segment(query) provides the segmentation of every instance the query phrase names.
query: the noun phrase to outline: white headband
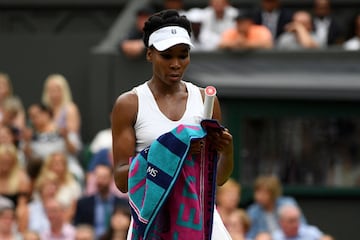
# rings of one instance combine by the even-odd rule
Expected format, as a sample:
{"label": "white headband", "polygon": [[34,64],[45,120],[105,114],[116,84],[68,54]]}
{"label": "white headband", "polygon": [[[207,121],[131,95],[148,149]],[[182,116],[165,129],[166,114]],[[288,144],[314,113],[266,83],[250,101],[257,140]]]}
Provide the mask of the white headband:
{"label": "white headband", "polygon": [[175,45],[183,43],[193,47],[188,32],[184,28],[177,26],[168,26],[159,29],[153,32],[150,36],[148,45],[151,46],[153,45],[158,51],[163,51]]}

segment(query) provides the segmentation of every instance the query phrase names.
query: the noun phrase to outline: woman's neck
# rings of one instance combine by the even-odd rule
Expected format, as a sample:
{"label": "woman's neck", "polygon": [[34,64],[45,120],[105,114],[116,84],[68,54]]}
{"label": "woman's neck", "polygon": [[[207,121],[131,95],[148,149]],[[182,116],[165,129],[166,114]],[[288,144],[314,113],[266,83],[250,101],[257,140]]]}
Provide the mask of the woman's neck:
{"label": "woman's neck", "polygon": [[152,78],[152,79],[148,81],[148,85],[154,96],[166,95],[170,95],[176,93],[178,93],[182,89],[184,85],[183,82],[178,82],[171,85],[168,85],[163,83],[159,80],[156,80]]}

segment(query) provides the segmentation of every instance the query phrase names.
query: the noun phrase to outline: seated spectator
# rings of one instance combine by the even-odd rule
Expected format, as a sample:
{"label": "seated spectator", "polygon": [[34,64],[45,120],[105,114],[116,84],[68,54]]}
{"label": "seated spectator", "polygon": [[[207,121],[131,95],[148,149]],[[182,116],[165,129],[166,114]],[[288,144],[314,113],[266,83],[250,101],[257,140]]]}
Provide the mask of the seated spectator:
{"label": "seated spectator", "polygon": [[17,231],[16,226],[15,207],[12,201],[4,197],[0,196],[0,239],[5,240],[9,239],[10,240],[20,240],[22,239],[21,234]]}
{"label": "seated spectator", "polygon": [[[3,110],[4,106],[3,105],[6,99],[10,97],[14,97],[18,99],[21,102],[20,98],[13,95],[12,83],[8,74],[1,72],[0,73],[0,124],[4,124],[3,122],[4,114]],[[12,122],[12,126],[16,127],[16,128],[20,129],[24,128],[25,124],[25,115],[24,111],[22,111],[17,113],[16,117]]]}
{"label": "seated spectator", "polygon": [[301,213],[300,209],[296,206],[292,204],[288,204],[281,206],[278,210],[279,222],[280,228],[275,231],[272,236],[273,240],[283,240],[290,239],[299,240],[303,239],[310,240],[321,240],[323,234],[317,227],[301,223]]}
{"label": "seated spectator", "polygon": [[83,197],[78,200],[74,220],[74,225],[84,224],[88,224],[94,227],[95,231],[95,234],[97,238],[104,234],[109,226],[110,222],[110,218],[111,214],[115,208],[118,204],[123,205],[128,207],[128,201],[124,199],[119,198],[110,192],[110,185],[113,178],[112,174],[112,170],[109,166],[105,165],[98,165],[95,169],[95,174],[97,189],[97,193],[92,195]]}
{"label": "seated spectator", "polygon": [[68,169],[67,161],[67,157],[64,153],[60,152],[56,152],[49,155],[44,164],[41,171],[46,172],[50,171],[56,174],[58,178],[59,189],[56,195],[56,199],[63,207],[64,214],[66,222],[70,222],[74,215],[77,201],[80,197],[82,193],[81,186]]}
{"label": "seated spectator", "polygon": [[143,36],[143,30],[144,25],[147,20],[155,11],[151,8],[147,6],[140,8],[136,13],[136,15],[135,26],[130,29],[130,31],[126,37],[121,42],[120,47],[122,51],[127,57],[131,58],[135,58],[143,55],[145,51],[145,46],[142,38]]}
{"label": "seated spectator", "polygon": [[58,192],[59,186],[59,182],[58,178],[56,174],[52,172],[42,172],[38,177],[35,184],[33,200],[29,203],[28,208],[28,217],[24,217],[20,220],[26,225],[28,230],[38,232],[38,233],[44,230],[48,230],[50,226],[49,221],[46,214],[44,204],[50,199],[55,198]]}
{"label": "seated spectator", "polygon": [[[20,98],[16,96],[8,96],[2,103],[2,123],[0,124],[5,125],[11,127],[16,135],[17,139],[17,143],[20,139],[22,129],[23,131],[24,125],[18,123],[19,119],[20,118],[24,118],[24,110],[23,105]],[[22,123],[26,120],[22,119],[21,121]]]}
{"label": "seated spectator", "polygon": [[9,126],[0,125],[0,145],[4,144],[8,144],[13,145],[15,146],[17,150],[17,154],[19,162],[22,168],[26,166],[24,153],[23,153],[22,149],[19,148],[18,134],[17,130]]}
{"label": "seated spectator", "polygon": [[317,48],[321,47],[320,42],[313,30],[313,27],[311,15],[305,11],[296,11],[293,17],[293,21],[287,24],[285,28],[286,32],[280,35],[277,42],[277,48],[280,49],[296,50],[303,49],[308,49]]}
{"label": "seated spectator", "polygon": [[318,39],[321,46],[329,46],[342,43],[343,39],[342,33],[339,25],[335,18],[331,13],[332,12],[330,0],[314,0],[313,13],[313,21],[315,33]]}
{"label": "seated spectator", "polygon": [[25,199],[25,203],[29,198],[29,194],[31,194],[31,190],[30,179],[25,171],[21,166],[19,161],[16,147],[12,144],[1,144],[0,147],[0,195],[4,196],[13,201],[15,208],[19,202],[23,202],[22,199]]}
{"label": "seated spectator", "polygon": [[235,18],[238,14],[238,10],[229,4],[229,0],[209,0],[209,6],[203,9],[203,14],[200,33],[199,37],[202,48],[207,51],[211,51],[217,49],[223,32],[234,27],[235,25]]}
{"label": "seated spectator", "polygon": [[85,225],[78,225],[76,228],[75,239],[73,240],[95,240],[95,233],[93,227],[89,225],[83,224]]}
{"label": "seated spectator", "polygon": [[78,181],[82,182],[84,179],[84,173],[77,158],[77,154],[82,145],[77,133],[72,132],[68,132],[65,134],[60,134],[52,118],[52,112],[48,107],[42,104],[32,104],[29,108],[28,112],[33,128],[29,128],[24,131],[23,141],[24,139],[23,149],[27,159],[41,158],[44,161],[51,154],[55,152],[63,152],[67,154],[68,164],[69,170],[74,174]]}
{"label": "seated spectator", "polygon": [[346,42],[343,45],[344,49],[347,50],[355,51],[360,50],[360,12],[357,12],[351,22],[351,32],[348,37]]}
{"label": "seated spectator", "polygon": [[240,12],[236,18],[236,27],[223,32],[221,38],[219,45],[219,49],[232,49],[234,50],[239,49],[265,49],[273,47],[273,41],[271,33],[265,26],[260,25],[256,25],[253,20],[252,14],[248,12]]}
{"label": "seated spectator", "polygon": [[241,186],[238,182],[231,178],[225,182],[222,186],[218,187],[216,197],[216,207],[220,215],[220,216],[224,223],[225,227],[227,227],[229,220],[230,215],[237,209],[240,202],[241,196]]}
{"label": "seated spectator", "polygon": [[[254,189],[254,198],[255,202],[248,207],[247,212],[251,220],[251,227],[246,237],[253,238],[259,233],[262,232],[268,232],[272,234],[275,231],[279,228],[277,212],[280,207],[286,204],[290,204],[297,205],[296,200],[290,197],[282,196],[282,191],[280,182],[277,177],[273,176],[265,176],[260,176],[255,180]],[[301,218],[302,222],[305,223],[306,222],[304,217]]]}
{"label": "seated spectator", "polygon": [[261,0],[261,7],[257,10],[255,12],[254,16],[254,20],[255,24],[262,25],[268,28],[270,31],[274,40],[275,40],[285,31],[285,27],[292,19],[292,12],[289,10],[281,6],[281,0]]}
{"label": "seated spectator", "polygon": [[249,231],[250,227],[251,224],[250,219],[246,212],[242,209],[236,209],[229,216],[227,228],[232,238],[232,240],[243,240],[247,239],[246,236],[247,232]]}
{"label": "seated spectator", "polygon": [[41,231],[41,239],[44,240],[48,240],[69,239],[74,239],[75,237],[75,227],[73,226],[69,223],[65,221],[65,217],[63,209],[61,204],[54,198],[48,200],[45,204],[45,208],[46,214],[49,220],[50,225],[50,229]]}
{"label": "seated spectator", "polygon": [[105,128],[107,129],[100,130],[95,136],[91,142],[89,147],[92,155],[96,154],[97,153],[101,150],[106,149],[104,148],[108,149],[112,148],[112,133],[111,128]]}
{"label": "seated spectator", "polygon": [[[89,163],[89,165],[86,174],[86,179],[85,194],[87,195],[91,195],[96,193],[97,191],[97,186],[96,181],[95,170],[98,165],[105,165],[110,167],[111,169],[113,166],[113,156],[112,147],[110,148],[106,148],[99,151],[95,154],[92,157]],[[110,185],[110,189],[111,193],[121,198],[125,198],[127,199],[128,197],[126,193],[122,193],[116,186],[114,178],[112,178]]]}
{"label": "seated spectator", "polygon": [[110,224],[110,226],[105,234],[98,239],[103,240],[114,239],[119,240],[126,240],[128,231],[130,225],[131,219],[130,209],[127,206],[117,205],[111,217]]}
{"label": "seated spectator", "polygon": [[201,43],[200,38],[200,34],[203,18],[203,9],[199,8],[191,8],[185,14],[188,20],[190,21],[192,30],[191,35],[191,41],[193,45],[193,47],[191,49],[192,52],[195,51],[197,52],[204,51],[203,46]]}
{"label": "seated spectator", "polygon": [[[77,105],[73,102],[71,90],[69,85],[67,81],[63,75],[59,74],[52,74],[47,77],[44,84],[42,96],[42,103],[48,107],[49,107],[52,113],[55,126],[61,133],[64,136],[70,133],[80,135],[81,117]],[[80,136],[77,137],[80,139]]]}

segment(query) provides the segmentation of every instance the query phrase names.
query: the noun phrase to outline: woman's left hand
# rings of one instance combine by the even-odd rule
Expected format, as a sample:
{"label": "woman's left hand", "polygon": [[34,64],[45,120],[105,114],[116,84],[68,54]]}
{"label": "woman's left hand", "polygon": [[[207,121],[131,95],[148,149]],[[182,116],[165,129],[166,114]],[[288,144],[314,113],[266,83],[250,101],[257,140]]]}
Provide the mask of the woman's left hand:
{"label": "woman's left hand", "polygon": [[220,153],[226,154],[229,153],[229,154],[232,153],[233,149],[233,138],[231,134],[228,129],[227,130],[226,128],[219,131],[218,129],[208,129],[208,134],[206,138],[206,139],[212,143],[216,150]]}

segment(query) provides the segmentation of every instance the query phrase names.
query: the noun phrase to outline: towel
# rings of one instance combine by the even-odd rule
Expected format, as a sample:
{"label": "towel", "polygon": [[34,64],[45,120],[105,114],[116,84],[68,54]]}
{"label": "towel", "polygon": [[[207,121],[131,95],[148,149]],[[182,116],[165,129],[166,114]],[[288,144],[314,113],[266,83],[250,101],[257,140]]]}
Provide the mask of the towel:
{"label": "towel", "polygon": [[203,120],[200,125],[180,125],[171,131],[162,135],[130,161],[129,178],[128,186],[129,190],[129,200],[133,222],[131,240],[148,240],[172,239],[177,240],[186,239],[207,240],[211,239],[214,205],[217,158],[217,151],[206,141],[201,153],[192,156],[189,152],[191,141],[195,139],[206,139],[206,133],[209,128],[221,129],[222,128],[216,120]]}

